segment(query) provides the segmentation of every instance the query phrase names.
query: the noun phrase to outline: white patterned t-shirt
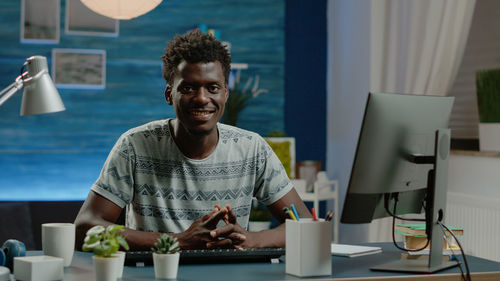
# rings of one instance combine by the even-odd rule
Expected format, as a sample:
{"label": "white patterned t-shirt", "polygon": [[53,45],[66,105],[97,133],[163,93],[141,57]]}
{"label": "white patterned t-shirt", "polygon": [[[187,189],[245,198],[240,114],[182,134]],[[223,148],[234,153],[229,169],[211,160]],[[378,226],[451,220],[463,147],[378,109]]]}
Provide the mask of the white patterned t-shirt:
{"label": "white patterned t-shirt", "polygon": [[211,212],[216,203],[222,206],[229,204],[236,214],[238,222],[243,227],[247,226],[253,196],[266,205],[274,203],[291,190],[292,185],[280,161],[265,140],[256,133],[218,123],[219,140],[215,149],[206,159],[196,160],[188,158],[179,150],[172,137],[167,120],[154,121],[127,131],[118,140],[111,151],[102,169],[99,177],[91,189],[126,210],[126,226],[133,229],[154,232],[168,232],[179,233],[184,231],[192,224],[194,220]]}

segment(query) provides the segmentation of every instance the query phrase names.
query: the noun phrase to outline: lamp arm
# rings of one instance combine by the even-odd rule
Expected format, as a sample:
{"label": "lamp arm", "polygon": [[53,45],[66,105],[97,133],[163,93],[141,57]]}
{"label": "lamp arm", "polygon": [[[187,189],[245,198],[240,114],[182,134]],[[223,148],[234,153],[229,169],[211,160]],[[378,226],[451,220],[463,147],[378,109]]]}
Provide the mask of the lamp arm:
{"label": "lamp arm", "polygon": [[17,77],[14,83],[13,83],[4,89],[0,92],[0,106],[6,101],[13,95],[23,87],[22,75],[18,77]]}

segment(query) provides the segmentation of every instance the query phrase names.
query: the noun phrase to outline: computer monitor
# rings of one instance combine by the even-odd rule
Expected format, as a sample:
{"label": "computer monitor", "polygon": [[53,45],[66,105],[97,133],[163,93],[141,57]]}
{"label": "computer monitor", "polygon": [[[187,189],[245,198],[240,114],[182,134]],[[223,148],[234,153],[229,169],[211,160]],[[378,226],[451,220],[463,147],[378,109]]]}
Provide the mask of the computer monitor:
{"label": "computer monitor", "polygon": [[[425,212],[426,229],[431,245],[429,261],[402,260],[371,269],[378,270],[414,272],[433,272],[456,265],[456,262],[442,262],[443,233],[437,222],[444,218],[446,199],[448,160],[450,142],[450,132],[448,125],[454,98],[449,97],[378,93],[369,93],[345,201],[341,218],[341,223],[369,223],[373,219],[396,215]],[[397,207],[393,207],[397,200]]]}

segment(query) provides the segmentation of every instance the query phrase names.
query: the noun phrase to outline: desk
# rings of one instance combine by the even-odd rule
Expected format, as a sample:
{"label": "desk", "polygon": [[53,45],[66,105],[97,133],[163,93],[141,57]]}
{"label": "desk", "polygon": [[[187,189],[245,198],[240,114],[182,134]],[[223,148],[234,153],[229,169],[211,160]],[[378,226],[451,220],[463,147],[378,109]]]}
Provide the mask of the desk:
{"label": "desk", "polygon": [[[380,246],[384,249],[382,253],[354,258],[333,257],[333,277],[307,278],[311,279],[334,280],[338,281],[347,280],[351,281],[372,280],[388,280],[395,281],[410,280],[425,281],[429,280],[460,281],[459,271],[457,267],[445,270],[433,275],[412,275],[406,274],[370,271],[369,267],[378,264],[399,258],[400,252],[389,243],[372,243],[373,246]],[[241,263],[237,264],[216,264],[194,265],[180,265],[177,280],[229,280],[234,281],[257,280],[298,280],[299,278],[285,274],[285,264],[255,263]],[[95,280],[92,266],[91,253],[76,252],[71,267],[65,268],[64,281]],[[471,256],[467,257],[474,281],[500,280],[500,263]],[[125,266],[122,281],[139,281],[155,280],[153,266],[139,268]],[[40,255],[41,251],[30,251],[27,255]]]}

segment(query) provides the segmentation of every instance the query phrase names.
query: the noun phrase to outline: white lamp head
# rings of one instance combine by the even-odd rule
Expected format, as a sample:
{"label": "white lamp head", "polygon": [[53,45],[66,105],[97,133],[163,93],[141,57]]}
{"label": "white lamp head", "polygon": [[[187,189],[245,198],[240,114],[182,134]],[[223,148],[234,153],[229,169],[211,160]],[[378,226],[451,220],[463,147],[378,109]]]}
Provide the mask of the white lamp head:
{"label": "white lamp head", "polygon": [[57,112],[65,110],[65,107],[57,90],[52,80],[49,75],[47,61],[46,57],[42,56],[32,56],[26,60],[24,65],[27,66],[27,72],[22,75],[22,80],[25,88],[23,94],[20,115],[42,114],[45,113]]}
{"label": "white lamp head", "polygon": [[162,2],[162,0],[104,0],[106,1],[98,0],[81,0],[83,4],[93,11],[97,13],[105,16],[111,18],[121,20],[126,20],[134,18],[142,15],[152,10]]}

